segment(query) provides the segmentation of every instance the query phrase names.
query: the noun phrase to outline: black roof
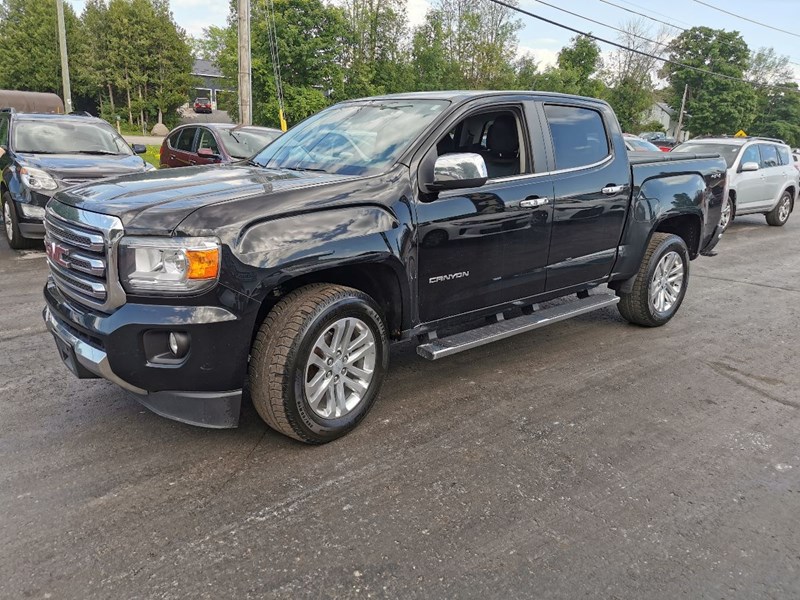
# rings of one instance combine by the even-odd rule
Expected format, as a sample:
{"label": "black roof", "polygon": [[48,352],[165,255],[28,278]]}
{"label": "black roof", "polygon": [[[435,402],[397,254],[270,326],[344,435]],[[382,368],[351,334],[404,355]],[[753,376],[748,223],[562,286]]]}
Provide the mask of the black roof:
{"label": "black roof", "polygon": [[216,66],[213,61],[201,59],[195,59],[194,62],[191,74],[216,78],[223,78],[223,74]]}
{"label": "black roof", "polygon": [[68,114],[46,113],[30,113],[16,112],[17,111],[10,113],[18,120],[62,121],[89,122],[96,122],[108,124],[105,120],[86,114]]}
{"label": "black roof", "polygon": [[567,100],[581,100],[606,105],[605,101],[594,98],[551,92],[528,90],[445,90],[443,91],[432,91],[401,93],[391,94],[373,97],[356,99],[353,101],[364,100],[399,100],[403,99],[436,100],[445,100],[453,102],[459,102],[489,96],[523,96],[528,97],[533,96]]}

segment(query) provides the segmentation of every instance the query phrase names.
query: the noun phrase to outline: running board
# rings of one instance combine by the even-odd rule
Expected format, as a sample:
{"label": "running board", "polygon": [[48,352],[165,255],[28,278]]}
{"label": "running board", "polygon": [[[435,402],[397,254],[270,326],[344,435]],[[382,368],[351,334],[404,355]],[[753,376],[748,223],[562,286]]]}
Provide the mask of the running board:
{"label": "running board", "polygon": [[431,340],[417,347],[417,354],[429,360],[435,360],[493,342],[536,329],[564,320],[617,304],[620,299],[616,295],[606,294],[598,294],[567,303],[537,311],[529,315],[524,315],[507,320],[503,320],[471,330],[444,338]]}

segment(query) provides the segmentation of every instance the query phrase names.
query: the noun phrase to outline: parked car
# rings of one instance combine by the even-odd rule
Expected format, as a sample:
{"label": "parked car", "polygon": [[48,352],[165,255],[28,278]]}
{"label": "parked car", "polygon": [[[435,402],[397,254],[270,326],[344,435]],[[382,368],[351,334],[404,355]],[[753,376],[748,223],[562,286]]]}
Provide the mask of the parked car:
{"label": "parked car", "polygon": [[770,138],[746,137],[708,137],[694,139],[684,143],[674,149],[672,153],[715,153],[721,155],[727,163],[729,188],[728,203],[723,211],[720,223],[724,231],[737,215],[764,213],[768,225],[781,226],[787,222],[796,202],[800,188],[800,173],[792,156],[790,147],[780,140]]}
{"label": "parked car", "polygon": [[177,127],[164,139],[160,152],[160,167],[179,167],[230,162],[247,158],[255,154],[282,134],[279,129],[251,126],[238,126],[227,124],[208,123],[201,125],[185,125]]}
{"label": "parked car", "polygon": [[660,152],[661,149],[650,142],[640,138],[641,137],[631,134],[623,134],[626,149],[630,152]]}
{"label": "parked car", "polygon": [[676,144],[676,140],[662,132],[643,132],[639,137],[654,144],[663,152],[669,152]]}
{"label": "parked car", "polygon": [[5,234],[11,247],[17,249],[29,247],[45,236],[43,221],[46,203],[56,192],[78,184],[118,175],[141,173],[154,168],[138,155],[147,151],[144,145],[130,145],[104,120],[88,116],[20,113],[12,109],[5,109],[0,112],[0,146],[4,151],[0,158],[0,194]]}
{"label": "parked car", "polygon": [[199,97],[195,99],[193,105],[193,109],[195,113],[206,113],[210,114],[213,112],[211,100],[207,98]]}
{"label": "parked car", "polygon": [[[157,414],[210,428],[237,426],[245,378],[256,410],[272,428],[305,443],[324,443],[347,433],[369,412],[387,372],[390,341],[419,340],[418,354],[432,360],[615,304],[627,321],[649,327],[664,325],[676,314],[686,294],[690,260],[714,250],[726,188],[726,163],[716,155],[626,153],[615,114],[604,101],[549,93],[476,91],[415,93],[348,101],[326,109],[291,129],[248,161],[213,167],[189,167],[61,191],[49,204],[47,230],[57,249],[45,291],[44,317],[64,364],[80,378],[104,377],[130,391]],[[68,259],[73,253],[92,257],[102,268],[92,275]],[[447,238],[425,244],[426,232],[445,229]],[[540,309],[538,303],[569,296],[558,305]],[[440,337],[455,327],[468,331]]]}
{"label": "parked car", "polygon": [[794,164],[798,171],[800,171],[800,152],[795,151],[792,155],[793,160]]}

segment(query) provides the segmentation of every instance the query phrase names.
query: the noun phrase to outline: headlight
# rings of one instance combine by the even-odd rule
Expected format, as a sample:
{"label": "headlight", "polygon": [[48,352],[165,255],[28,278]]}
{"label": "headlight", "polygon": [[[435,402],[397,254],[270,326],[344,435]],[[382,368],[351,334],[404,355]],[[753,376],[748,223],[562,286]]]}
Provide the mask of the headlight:
{"label": "headlight", "polygon": [[43,207],[33,205],[24,203],[20,203],[16,205],[18,206],[24,218],[33,219],[44,219],[45,213],[45,208]]}
{"label": "headlight", "polygon": [[46,172],[40,169],[28,167],[24,167],[20,169],[20,173],[23,183],[29,188],[37,190],[55,190],[58,186],[55,180]]}
{"label": "headlight", "polygon": [[128,292],[173,293],[195,293],[211,287],[215,284],[219,276],[221,252],[220,242],[215,238],[185,237],[171,238],[149,237],[124,237],[120,243],[119,252],[119,272],[122,285]]}

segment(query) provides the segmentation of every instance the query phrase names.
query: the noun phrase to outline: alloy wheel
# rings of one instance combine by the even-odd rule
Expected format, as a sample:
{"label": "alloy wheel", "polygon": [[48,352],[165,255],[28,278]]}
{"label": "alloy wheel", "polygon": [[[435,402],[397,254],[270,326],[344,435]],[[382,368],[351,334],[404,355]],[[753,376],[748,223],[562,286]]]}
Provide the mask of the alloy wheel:
{"label": "alloy wheel", "polygon": [[649,297],[651,306],[657,313],[666,313],[670,311],[678,300],[684,283],[685,268],[683,258],[676,251],[670,251],[661,258],[656,267],[649,288]]}

